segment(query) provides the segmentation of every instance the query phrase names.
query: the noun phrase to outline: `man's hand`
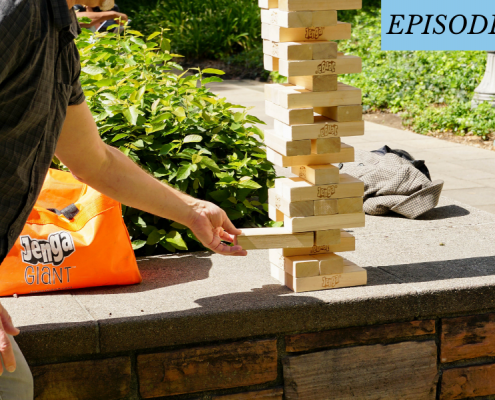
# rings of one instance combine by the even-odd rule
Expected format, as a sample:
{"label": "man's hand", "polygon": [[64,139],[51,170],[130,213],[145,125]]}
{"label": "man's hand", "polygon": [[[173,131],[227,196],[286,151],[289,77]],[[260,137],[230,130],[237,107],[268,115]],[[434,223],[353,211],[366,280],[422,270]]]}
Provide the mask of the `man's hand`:
{"label": "man's hand", "polygon": [[[2,357],[4,365],[8,372],[14,372],[16,368],[16,361],[15,359],[12,345],[7,335],[16,336],[21,332],[16,328],[14,327],[10,316],[0,303],[0,353]],[[0,376],[3,372],[3,367],[0,362]]]}
{"label": "man's hand", "polygon": [[219,254],[237,256],[244,256],[248,253],[239,246],[229,246],[221,241],[233,243],[233,238],[229,235],[240,235],[242,232],[234,226],[222,209],[211,203],[204,201],[198,201],[195,205],[191,207],[191,221],[187,225],[204,246]]}
{"label": "man's hand", "polygon": [[128,15],[114,11],[94,12],[92,11],[91,7],[87,7],[85,12],[78,12],[76,17],[85,17],[91,19],[92,22],[89,24],[81,24],[81,27],[87,28],[94,27],[98,28],[101,24],[108,20],[115,20],[116,23],[123,25],[128,21]]}

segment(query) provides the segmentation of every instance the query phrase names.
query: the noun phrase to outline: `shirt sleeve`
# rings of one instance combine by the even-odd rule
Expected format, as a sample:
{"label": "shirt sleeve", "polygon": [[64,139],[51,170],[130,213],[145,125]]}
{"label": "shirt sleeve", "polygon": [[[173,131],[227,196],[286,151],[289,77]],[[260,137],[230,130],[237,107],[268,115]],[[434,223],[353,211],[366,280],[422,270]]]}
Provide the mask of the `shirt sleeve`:
{"label": "shirt sleeve", "polygon": [[80,78],[81,66],[79,54],[77,47],[73,41],[71,44],[72,47],[71,52],[73,59],[74,70],[74,74],[72,82],[72,92],[71,96],[69,100],[69,106],[78,105],[85,101],[85,96],[80,82]]}
{"label": "shirt sleeve", "polygon": [[18,65],[21,65],[24,60],[28,55],[29,51],[25,51],[30,48],[32,32],[34,23],[33,18],[35,18],[33,13],[34,8],[30,1],[6,0],[1,0],[0,6],[0,84],[11,75]]}

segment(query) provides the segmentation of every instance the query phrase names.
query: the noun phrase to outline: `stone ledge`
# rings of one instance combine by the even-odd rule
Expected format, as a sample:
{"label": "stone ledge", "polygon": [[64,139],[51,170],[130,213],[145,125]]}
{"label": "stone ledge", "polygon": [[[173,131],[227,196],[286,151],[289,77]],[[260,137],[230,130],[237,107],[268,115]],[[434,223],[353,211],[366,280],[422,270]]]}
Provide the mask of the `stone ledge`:
{"label": "stone ledge", "polygon": [[357,252],[343,254],[369,271],[368,286],[298,294],[293,293],[270,277],[267,250],[251,251],[248,257],[235,259],[205,253],[143,258],[138,261],[144,280],[142,285],[87,289],[68,292],[1,299],[22,332],[17,340],[31,363],[64,359],[86,354],[113,354],[129,351],[220,341],[319,331],[340,328],[479,313],[495,310],[495,300],[491,294],[495,285],[495,250],[492,237],[495,227],[495,216],[444,198],[437,209],[415,221],[394,217],[367,217],[367,227],[353,230],[357,240]]}

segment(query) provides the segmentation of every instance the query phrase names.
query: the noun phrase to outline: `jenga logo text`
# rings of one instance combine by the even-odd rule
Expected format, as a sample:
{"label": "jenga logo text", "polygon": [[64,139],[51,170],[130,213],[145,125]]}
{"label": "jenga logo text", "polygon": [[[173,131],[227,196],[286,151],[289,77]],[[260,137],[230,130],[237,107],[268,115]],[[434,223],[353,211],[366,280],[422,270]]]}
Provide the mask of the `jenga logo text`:
{"label": "jenga logo text", "polygon": [[323,74],[327,72],[334,73],[336,72],[336,63],[333,61],[324,61],[318,65],[315,73],[316,75]]}
{"label": "jenga logo text", "polygon": [[337,136],[338,134],[338,125],[336,124],[329,125],[331,124],[326,123],[324,127],[321,128],[319,135],[320,138],[322,138],[330,136]]}
{"label": "jenga logo text", "polygon": [[301,166],[299,170],[299,177],[305,179],[306,179],[306,168],[305,166]]}
{"label": "jenga logo text", "polygon": [[285,267],[285,263],[284,256],[282,255],[280,255],[279,260],[279,268],[284,269]]}
{"label": "jenga logo text", "polygon": [[319,38],[323,35],[325,27],[316,27],[314,28],[306,28],[305,39],[310,40],[315,40]]}
{"label": "jenga logo text", "polygon": [[272,25],[276,25],[278,22],[278,16],[276,11],[272,11],[271,16],[271,23]]}
{"label": "jenga logo text", "polygon": [[320,198],[330,198],[335,194],[337,186],[335,185],[330,185],[332,186],[318,187],[317,197]]}
{"label": "jenga logo text", "polygon": [[338,285],[340,281],[341,275],[336,275],[328,278],[326,277],[322,277],[322,287],[325,288],[334,288]]}
{"label": "jenga logo text", "polygon": [[328,245],[320,246],[316,246],[316,245],[312,247],[310,253],[313,254],[322,253],[326,253],[330,252],[330,246]]}
{"label": "jenga logo text", "polygon": [[279,56],[279,48],[278,43],[276,43],[274,42],[272,46],[272,56],[278,58]]}
{"label": "jenga logo text", "polygon": [[275,198],[275,207],[278,209],[282,208],[281,207],[281,200],[280,196],[276,195]]}

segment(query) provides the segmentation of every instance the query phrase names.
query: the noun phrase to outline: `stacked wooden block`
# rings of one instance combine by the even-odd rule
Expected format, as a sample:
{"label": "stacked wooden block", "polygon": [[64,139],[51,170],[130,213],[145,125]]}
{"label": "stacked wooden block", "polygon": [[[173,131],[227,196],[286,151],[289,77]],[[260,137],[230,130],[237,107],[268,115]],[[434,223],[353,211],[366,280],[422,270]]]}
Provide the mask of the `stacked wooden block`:
{"label": "stacked wooden block", "polygon": [[284,222],[284,228],[244,230],[238,241],[245,249],[271,249],[269,254],[272,276],[295,291],[299,292],[362,285],[367,281],[366,271],[335,253],[355,250],[355,238],[342,229],[364,226],[363,200],[364,183],[343,173],[334,164],[354,161],[354,149],[340,141],[342,137],[364,135],[364,123],[362,119],[361,90],[338,82],[338,74],[361,73],[361,58],[339,53],[335,40],[351,38],[351,25],[337,21],[337,10],[361,8],[361,0],[259,0],[262,18],[262,34],[264,45],[265,68],[288,77],[288,84],[269,84],[265,86],[266,113],[275,119],[274,129],[264,132],[268,160],[281,167],[289,167],[299,178],[277,178],[274,189],[269,190],[269,213],[272,220]]}

